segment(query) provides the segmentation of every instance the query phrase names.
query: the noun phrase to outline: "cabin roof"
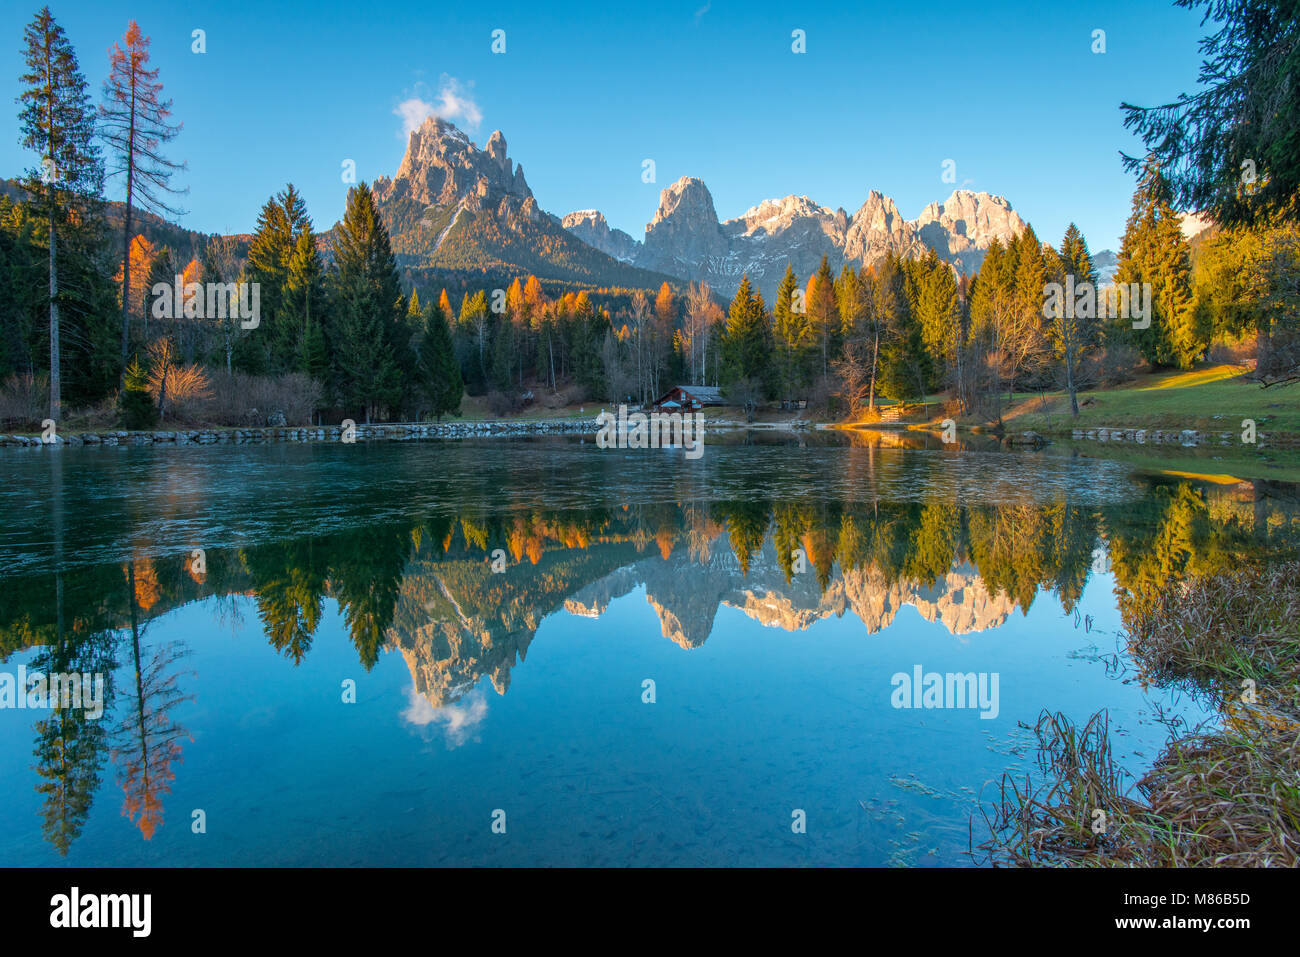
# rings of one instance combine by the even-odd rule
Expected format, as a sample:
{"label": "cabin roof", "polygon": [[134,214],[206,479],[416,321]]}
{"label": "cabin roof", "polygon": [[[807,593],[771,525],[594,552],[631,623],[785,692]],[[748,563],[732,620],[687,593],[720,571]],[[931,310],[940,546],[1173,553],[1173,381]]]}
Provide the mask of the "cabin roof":
{"label": "cabin roof", "polygon": [[704,404],[726,404],[719,387],[692,385],[679,385],[674,388],[688,394]]}

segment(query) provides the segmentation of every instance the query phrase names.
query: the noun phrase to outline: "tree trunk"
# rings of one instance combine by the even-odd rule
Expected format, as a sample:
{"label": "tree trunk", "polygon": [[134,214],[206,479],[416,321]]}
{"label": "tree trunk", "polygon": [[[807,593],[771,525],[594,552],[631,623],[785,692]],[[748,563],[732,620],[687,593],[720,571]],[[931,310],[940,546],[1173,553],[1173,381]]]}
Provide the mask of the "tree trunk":
{"label": "tree trunk", "polygon": [[123,269],[121,358],[124,370],[129,350],[130,292],[130,252],[134,175],[134,102],[135,96],[133,79],[131,105],[131,118],[128,134],[128,147],[126,157],[126,170],[127,178],[124,215],[124,248]]}
{"label": "tree trunk", "polygon": [[1067,387],[1069,395],[1072,415],[1077,418],[1079,414],[1079,408],[1073,374],[1073,343],[1067,335],[1066,346],[1066,361]]}
{"label": "tree trunk", "polygon": [[876,375],[879,346],[879,330],[877,329],[875,335],[875,339],[873,349],[873,358],[870,378],[869,397],[869,411],[874,411],[876,406]]}
{"label": "tree trunk", "polygon": [[58,293],[56,243],[56,225],[55,214],[52,202],[49,213],[49,283],[50,395],[50,418],[57,424],[61,418],[61,389]]}

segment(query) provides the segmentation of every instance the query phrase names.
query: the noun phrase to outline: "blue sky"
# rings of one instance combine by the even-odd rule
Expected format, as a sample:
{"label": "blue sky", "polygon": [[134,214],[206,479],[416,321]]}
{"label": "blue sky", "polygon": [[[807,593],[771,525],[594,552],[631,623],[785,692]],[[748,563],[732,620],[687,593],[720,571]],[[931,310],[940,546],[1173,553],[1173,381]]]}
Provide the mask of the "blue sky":
{"label": "blue sky", "polygon": [[[1122,126],[1119,102],[1164,103],[1194,85],[1198,64],[1199,17],[1159,0],[1045,6],[1037,3],[792,4],[720,0],[598,5],[367,3],[332,0],[292,4],[55,0],[50,7],[72,41],[97,102],[107,69],[107,51],[133,17],[152,40],[153,61],[184,130],[169,148],[171,158],[187,161],[184,226],[208,232],[247,232],[267,197],[292,181],[303,193],[318,229],[340,218],[347,189],[340,176],[342,161],[352,159],[362,180],[394,172],[405,148],[402,113],[441,108],[480,145],[499,128],[543,208],[558,213],[592,207],[638,239],[655,212],[659,190],[685,174],[704,179],[724,220],[763,200],[795,193],[853,214],[873,187],[894,198],[907,219],[957,186],[1005,195],[1042,237],[1055,243],[1073,219],[1095,249],[1118,246],[1134,183],[1120,166],[1116,150],[1137,148]],[[22,28],[38,7],[5,5],[0,71],[14,99],[19,93]],[[11,176],[33,164],[14,136],[0,146],[0,173]],[[206,54],[191,53],[192,30],[206,30]],[[492,30],[506,30],[506,53],[491,53]],[[805,30],[807,53],[792,53],[792,30]],[[655,159],[657,183],[642,182],[642,161]],[[1106,53],[1091,52],[1094,29],[1105,30]],[[946,158],[955,161],[956,185],[940,179]]]}

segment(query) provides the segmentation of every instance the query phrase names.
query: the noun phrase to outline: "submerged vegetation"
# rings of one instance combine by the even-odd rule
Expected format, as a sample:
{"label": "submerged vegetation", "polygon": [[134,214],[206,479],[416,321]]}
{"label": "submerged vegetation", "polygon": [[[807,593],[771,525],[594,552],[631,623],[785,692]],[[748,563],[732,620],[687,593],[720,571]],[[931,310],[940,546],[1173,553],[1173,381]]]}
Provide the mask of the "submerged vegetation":
{"label": "submerged vegetation", "polygon": [[1178,688],[1207,699],[1220,712],[1215,726],[1190,730],[1171,727],[1171,739],[1150,770],[1137,782],[1114,762],[1106,714],[1096,713],[1081,729],[1063,715],[1044,712],[1034,729],[1038,742],[1038,782],[1002,779],[997,801],[984,815],[992,836],[979,847],[990,862],[1018,865],[1132,866],[1300,866],[1300,563],[1289,562],[1214,573],[1166,583],[1147,602],[1130,604],[1128,649],[1144,684]]}

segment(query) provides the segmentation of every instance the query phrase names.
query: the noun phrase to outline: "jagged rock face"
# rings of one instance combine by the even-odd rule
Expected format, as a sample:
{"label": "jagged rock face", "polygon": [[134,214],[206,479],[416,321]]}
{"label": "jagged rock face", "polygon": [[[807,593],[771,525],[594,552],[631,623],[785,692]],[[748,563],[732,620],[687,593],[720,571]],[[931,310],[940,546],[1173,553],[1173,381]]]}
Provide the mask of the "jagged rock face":
{"label": "jagged rock face", "polygon": [[638,266],[709,283],[725,295],[733,293],[744,275],[771,301],[788,263],[803,283],[818,268],[823,256],[836,274],[845,263],[858,267],[873,264],[889,252],[905,258],[917,258],[932,250],[967,274],[978,269],[994,237],[1005,243],[1027,227],[1005,199],[984,193],[956,190],[946,201],[929,205],[915,221],[905,221],[893,199],[874,189],[852,218],[842,209],[831,210],[802,195],[766,200],[735,218],[719,223],[708,188],[698,178],[684,177],[662,192],[656,216],[647,227],[644,245],[620,241],[616,251],[604,234],[607,227],[598,211],[586,211],[566,217],[566,228],[601,251],[634,261]]}
{"label": "jagged rock face", "polygon": [[633,262],[640,252],[641,244],[628,234],[620,230],[610,228],[602,213],[596,210],[582,210],[569,213],[560,221],[561,225],[582,241],[608,255],[623,262]]}
{"label": "jagged rock face", "polygon": [[521,166],[513,166],[506,153],[506,141],[500,131],[493,132],[485,150],[479,150],[466,135],[452,124],[435,117],[429,117],[411,134],[406,152],[396,174],[391,180],[386,177],[376,179],[373,190],[380,203],[406,198],[423,205],[452,206],[467,200],[475,207],[496,206],[502,197],[509,196],[521,201],[533,198]]}
{"label": "jagged rock face", "polygon": [[890,250],[903,257],[921,255],[925,251],[912,224],[904,220],[893,200],[876,190],[872,190],[864,204],[853,216],[847,232],[843,250],[844,257],[859,264],[870,264],[883,257]]}
{"label": "jagged rock face", "polygon": [[653,221],[647,227],[645,242],[636,261],[640,266],[710,283],[722,292],[734,292],[745,274],[768,299],[773,296],[788,263],[804,279],[817,269],[824,255],[837,272],[843,260],[842,251],[850,220],[845,212],[820,206],[804,195],[764,201],[741,216],[719,224],[710,192],[701,180],[686,176],[661,192],[660,204]]}
{"label": "jagged rock face", "polygon": [[773,295],[788,263],[803,283],[819,266],[824,255],[837,274],[843,262],[843,252],[850,220],[843,209],[832,210],[817,204],[805,196],[787,196],[782,199],[766,200],[739,217],[722,223],[722,230],[731,240],[731,258],[743,265],[741,271],[748,274],[767,297]]}
{"label": "jagged rock face", "polygon": [[936,250],[940,255],[966,273],[974,272],[982,262],[988,247],[995,238],[1004,244],[1024,231],[1026,224],[1003,197],[957,189],[944,203],[932,203],[924,209],[913,225],[925,245]]}
{"label": "jagged rock face", "polygon": [[711,195],[703,182],[695,177],[683,177],[661,192],[659,207],[654,218],[647,226],[639,265],[680,275],[683,267],[708,270],[710,262],[727,257],[728,243],[721,230]]}
{"label": "jagged rock face", "polygon": [[[394,178],[378,177],[371,186],[381,215],[388,229],[399,267],[411,270],[414,283],[438,281],[427,270],[469,273],[480,283],[489,275],[500,285],[521,274],[586,286],[658,287],[668,276],[648,273],[590,246],[564,227],[559,218],[543,210],[526,182],[522,166],[511,161],[503,133],[493,132],[481,150],[451,123],[430,116],[409,137],[406,151]],[[630,237],[618,234],[634,247]]]}

